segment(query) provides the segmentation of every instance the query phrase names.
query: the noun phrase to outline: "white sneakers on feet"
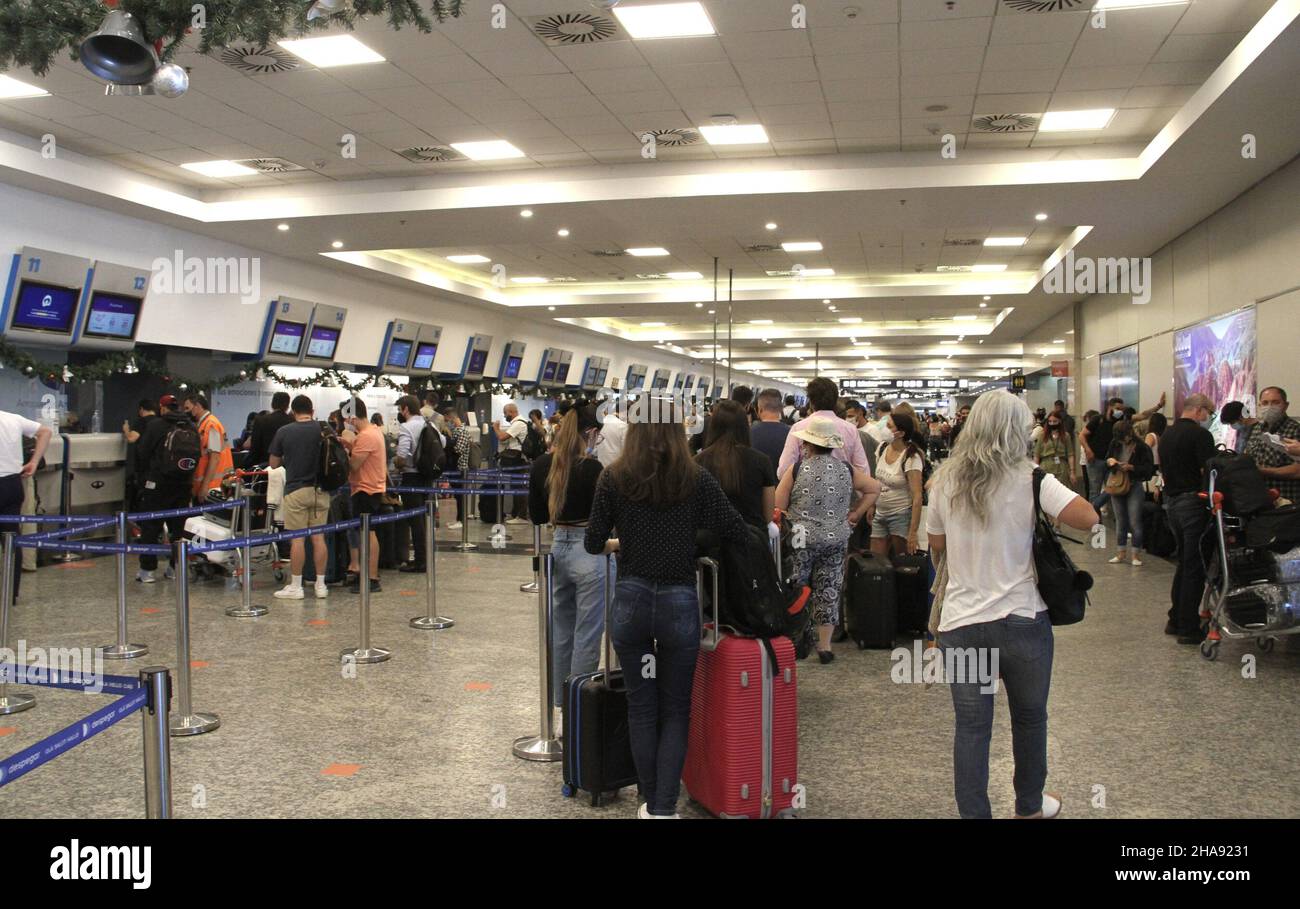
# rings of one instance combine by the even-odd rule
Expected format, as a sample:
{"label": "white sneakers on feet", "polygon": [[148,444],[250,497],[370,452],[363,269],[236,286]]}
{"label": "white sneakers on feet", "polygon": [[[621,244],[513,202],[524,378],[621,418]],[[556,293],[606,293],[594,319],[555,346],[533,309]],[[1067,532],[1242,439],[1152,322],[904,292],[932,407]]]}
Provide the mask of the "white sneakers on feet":
{"label": "white sneakers on feet", "polygon": [[639,808],[638,813],[638,819],[680,819],[680,815],[676,813],[670,816],[665,816],[653,815],[648,812],[648,804],[642,803]]}
{"label": "white sneakers on feet", "polygon": [[294,599],[299,600],[304,599],[305,595],[303,587],[294,585],[291,583],[283,588],[274,592],[274,597],[282,599]]}
{"label": "white sneakers on feet", "polygon": [[514,525],[525,524],[529,523],[527,519],[522,518],[518,517],[511,517],[506,520],[506,524]]}
{"label": "white sneakers on feet", "polygon": [[1128,561],[1127,556],[1117,555],[1108,560],[1109,564],[1118,564],[1123,563]]}
{"label": "white sneakers on feet", "polygon": [[446,525],[446,529],[451,530],[460,530],[463,526],[460,521],[456,521]]}
{"label": "white sneakers on feet", "polygon": [[315,597],[319,599],[327,598],[329,593],[328,588],[322,579],[315,582],[314,592]]}
{"label": "white sneakers on feet", "polygon": [[1062,804],[1059,795],[1045,792],[1042,795],[1042,806],[1039,812],[1033,815],[1026,816],[1014,815],[1018,819],[1052,819],[1056,818],[1060,815],[1062,808]]}
{"label": "white sneakers on feet", "polygon": [[154,571],[141,569],[137,572],[137,581],[142,583],[149,584],[156,583],[157,579]]}
{"label": "white sneakers on feet", "polygon": [[1141,567],[1143,563],[1136,555],[1131,558],[1131,564],[1136,567]]}

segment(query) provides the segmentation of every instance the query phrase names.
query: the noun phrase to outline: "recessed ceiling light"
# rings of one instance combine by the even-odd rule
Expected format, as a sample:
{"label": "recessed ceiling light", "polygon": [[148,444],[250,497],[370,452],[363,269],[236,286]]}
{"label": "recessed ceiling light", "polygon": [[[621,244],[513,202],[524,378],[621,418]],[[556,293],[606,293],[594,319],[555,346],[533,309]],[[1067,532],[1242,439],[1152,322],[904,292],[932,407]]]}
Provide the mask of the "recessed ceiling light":
{"label": "recessed ceiling light", "polygon": [[351,35],[337,35],[315,38],[285,40],[277,42],[279,46],[302,58],[317,68],[324,68],[358,64],[383,62],[385,58],[368,47]]}
{"label": "recessed ceiling light", "polygon": [[221,178],[258,174],[256,170],[229,160],[215,160],[182,164],[181,167],[208,177]]}
{"label": "recessed ceiling light", "polygon": [[987,247],[1014,247],[1023,246],[1028,238],[1023,237],[992,237],[986,238],[983,245]]}
{"label": "recessed ceiling light", "polygon": [[769,339],[764,338],[763,341],[765,344],[769,344],[769,345],[773,342]]}
{"label": "recessed ceiling light", "polygon": [[761,124],[738,124],[734,125],[706,125],[697,127],[710,145],[730,145],[767,144],[769,139],[765,129]]}
{"label": "recessed ceiling light", "polygon": [[805,345],[801,342],[790,342],[785,344],[785,347],[790,348],[801,348]]}
{"label": "recessed ceiling light", "polygon": [[707,311],[709,315],[714,315],[716,312],[716,310],[711,309]]}
{"label": "recessed ceiling light", "polygon": [[695,308],[703,308],[704,303],[698,303],[698,301],[695,305]]}
{"label": "recessed ceiling light", "polygon": [[1035,217],[1036,220],[1041,222],[1047,220],[1049,216],[1045,213],[1038,213]]}
{"label": "recessed ceiling light", "polygon": [[1056,111],[1048,112],[1044,115],[1039,127],[1039,132],[1076,131],[1102,130],[1110,123],[1116,112],[1116,108],[1101,108],[1097,109],[1066,111]]}
{"label": "recessed ceiling light", "polygon": [[982,301],[979,305],[980,309],[987,308],[988,304],[983,302]]}
{"label": "recessed ceiling light", "polygon": [[773,324],[773,320],[769,319],[759,319],[755,320],[750,320],[750,324],[755,325],[769,325]]}
{"label": "recessed ceiling light", "polygon": [[570,231],[566,228],[562,228],[557,231],[557,235],[561,237],[566,237],[570,236]]}
{"label": "recessed ceiling light", "polygon": [[1096,0],[1092,10],[1133,9],[1164,6],[1185,5],[1188,0]]}
{"label": "recessed ceiling light", "polygon": [[530,285],[543,284],[548,283],[549,279],[541,276],[523,276],[521,277],[512,277],[511,281],[518,284]]}
{"label": "recessed ceiling light", "polygon": [[1007,268],[1007,264],[985,264],[983,265],[976,265],[972,266],[972,272],[980,272],[989,273],[1004,272]]}
{"label": "recessed ceiling light", "polygon": [[533,211],[530,209],[525,209],[520,211],[520,216],[524,218],[529,218],[533,217]]}
{"label": "recessed ceiling light", "polygon": [[338,249],[343,248],[344,242],[340,240],[336,240],[331,243],[333,248]]}
{"label": "recessed ceiling light", "polygon": [[550,311],[555,311],[556,307],[553,305],[547,307],[549,312]]}
{"label": "recessed ceiling light", "polygon": [[629,248],[624,251],[629,255],[640,257],[660,257],[669,255],[669,251],[661,247],[645,247],[643,248]]}
{"label": "recessed ceiling light", "polygon": [[706,11],[700,2],[673,3],[633,6],[615,6],[612,11],[632,38],[640,40],[679,37],[715,35],[716,31]]}
{"label": "recessed ceiling light", "polygon": [[814,252],[823,250],[823,243],[816,241],[809,241],[805,242],[785,242],[781,244],[784,250],[791,253],[798,252]]}
{"label": "recessed ceiling light", "polygon": [[990,295],[986,295],[983,297],[984,301],[988,301],[992,299]]}
{"label": "recessed ceiling light", "polygon": [[765,226],[767,230],[771,231],[778,229],[778,224],[775,222],[768,222]]}
{"label": "recessed ceiling light", "polygon": [[490,258],[477,254],[465,254],[463,255],[455,255],[447,256],[448,261],[458,264],[481,264],[490,262]]}
{"label": "recessed ceiling light", "polygon": [[502,140],[480,141],[451,143],[451,147],[460,152],[472,160],[496,160],[520,158],[525,157],[525,153],[508,141]]}
{"label": "recessed ceiling light", "polygon": [[1056,345],[1060,345],[1065,343],[1065,339],[1053,339],[1052,343]]}
{"label": "recessed ceiling light", "polygon": [[686,271],[684,272],[672,272],[666,273],[667,277],[673,280],[699,280],[703,278],[702,272],[694,271]]}
{"label": "recessed ceiling light", "polygon": [[842,317],[837,320],[842,324],[857,324],[862,322],[861,317]]}
{"label": "recessed ceiling light", "polygon": [[834,269],[828,268],[804,268],[798,275],[805,277],[827,277],[835,275]]}
{"label": "recessed ceiling light", "polygon": [[277,230],[284,232],[290,230],[290,225],[284,223],[280,223],[282,224],[277,225]]}
{"label": "recessed ceiling light", "polygon": [[18,80],[5,75],[0,75],[0,99],[13,99],[44,96],[50,93],[44,89]]}

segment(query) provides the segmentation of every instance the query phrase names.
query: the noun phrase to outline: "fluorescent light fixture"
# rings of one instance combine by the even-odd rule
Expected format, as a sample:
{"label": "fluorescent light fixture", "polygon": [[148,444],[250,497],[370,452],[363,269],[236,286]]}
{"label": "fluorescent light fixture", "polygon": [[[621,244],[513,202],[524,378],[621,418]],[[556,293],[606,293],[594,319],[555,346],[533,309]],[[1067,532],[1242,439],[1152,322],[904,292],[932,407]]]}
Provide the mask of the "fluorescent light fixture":
{"label": "fluorescent light fixture", "polygon": [[785,347],[790,348],[803,348],[805,345],[801,342],[790,342],[785,344]]}
{"label": "fluorescent light fixture", "polygon": [[661,322],[642,322],[640,327],[653,328],[666,327],[667,323]]}
{"label": "fluorescent light fixture", "polygon": [[988,301],[992,299],[990,295],[986,295],[983,297],[984,301]]}
{"label": "fluorescent light fixture", "polygon": [[533,211],[530,209],[521,210],[520,215],[523,218],[529,218],[533,217]]}
{"label": "fluorescent light fixture", "polygon": [[520,158],[525,157],[524,152],[509,142],[504,140],[480,141],[451,143],[452,147],[472,160],[496,160]]}
{"label": "fluorescent light fixture", "polygon": [[452,255],[447,257],[448,260],[457,264],[481,264],[490,262],[490,258],[477,254],[465,254],[463,255]]}
{"label": "fluorescent light fixture", "polygon": [[861,317],[842,317],[837,320],[842,324],[857,324],[862,322]]}
{"label": "fluorescent light fixture", "polygon": [[985,264],[983,265],[976,265],[972,266],[972,272],[983,273],[991,273],[1004,272],[1007,268],[1007,264]]}
{"label": "fluorescent light fixture", "polygon": [[758,319],[756,320],[750,320],[749,324],[756,325],[772,325],[774,320],[768,319]]}
{"label": "fluorescent light fixture", "polygon": [[799,274],[804,277],[826,277],[833,276],[836,272],[831,268],[805,268]]}
{"label": "fluorescent light fixture", "polygon": [[567,237],[570,235],[570,231],[566,228],[562,228],[557,231],[557,235],[560,237]]}
{"label": "fluorescent light fixture", "polygon": [[0,99],[13,99],[46,96],[49,92],[39,87],[21,81],[5,75],[0,75]]}
{"label": "fluorescent light fixture", "polygon": [[547,307],[549,312],[550,311],[555,311],[556,307],[553,305],[551,305]]}
{"label": "fluorescent light fixture", "polygon": [[761,124],[738,124],[736,125],[710,125],[698,126],[699,130],[709,144],[714,145],[732,145],[767,144],[769,139],[765,129]]}
{"label": "fluorescent light fixture", "polygon": [[982,301],[979,305],[980,309],[987,308],[988,304],[983,302]]}
{"label": "fluorescent light fixture", "polygon": [[1027,237],[992,237],[986,238],[983,245],[986,247],[1016,247],[1023,246],[1027,240]]}
{"label": "fluorescent light fixture", "polygon": [[1048,214],[1044,213],[1039,213],[1035,215],[1035,220],[1040,222],[1048,220]]}
{"label": "fluorescent light fixture", "polygon": [[1039,126],[1039,132],[1079,131],[1100,130],[1108,126],[1116,112],[1116,108],[1103,108],[1084,110],[1046,112]]}
{"label": "fluorescent light fixture", "polygon": [[953,317],[953,321],[975,321],[978,317],[975,315],[958,315]]}
{"label": "fluorescent light fixture", "polygon": [[255,169],[227,160],[216,160],[212,161],[193,162],[180,165],[182,168],[209,177],[220,178],[251,175],[258,173]]}
{"label": "fluorescent light fixture", "polygon": [[369,63],[384,62],[385,58],[368,47],[351,35],[336,35],[316,38],[284,40],[277,42],[280,46],[318,68],[322,68]]}
{"label": "fluorescent light fixture", "polygon": [[535,285],[548,283],[549,279],[545,277],[537,276],[523,276],[521,277],[513,277],[511,282],[523,285]]}
{"label": "fluorescent light fixture", "polygon": [[959,342],[955,340],[941,340],[939,343],[943,345],[954,345]]}
{"label": "fluorescent light fixture", "polygon": [[[703,274],[697,271],[684,271],[682,272],[672,272],[666,273],[667,277],[673,280],[702,280]],[[697,308],[702,307],[702,304],[696,304]]]}
{"label": "fluorescent light fixture", "polygon": [[716,31],[701,2],[680,2],[635,6],[615,6],[612,11],[626,31],[636,40],[715,35]]}
{"label": "fluorescent light fixture", "polygon": [[778,229],[778,224],[775,222],[768,222],[765,226],[767,230],[771,231]]}
{"label": "fluorescent light fixture", "polygon": [[1096,0],[1092,10],[1104,10],[1133,9],[1164,6],[1185,5],[1188,0]]}
{"label": "fluorescent light fixture", "polygon": [[1061,345],[1065,343],[1065,339],[1053,339],[1052,344],[1057,345]]}
{"label": "fluorescent light fixture", "polygon": [[661,247],[645,247],[643,248],[629,248],[624,251],[629,255],[640,257],[660,257],[669,255],[669,251]]}
{"label": "fluorescent light fixture", "polygon": [[277,225],[277,229],[282,232],[290,231],[290,225],[284,223],[280,223],[282,224]]}
{"label": "fluorescent light fixture", "polygon": [[695,304],[695,308],[699,309],[703,307],[703,303],[698,302]]}
{"label": "fluorescent light fixture", "polygon": [[811,252],[823,250],[823,243],[816,241],[809,241],[807,242],[785,242],[781,244],[783,248],[786,252]]}
{"label": "fluorescent light fixture", "polygon": [[335,240],[331,244],[334,249],[340,249],[344,247],[344,242],[340,240]]}

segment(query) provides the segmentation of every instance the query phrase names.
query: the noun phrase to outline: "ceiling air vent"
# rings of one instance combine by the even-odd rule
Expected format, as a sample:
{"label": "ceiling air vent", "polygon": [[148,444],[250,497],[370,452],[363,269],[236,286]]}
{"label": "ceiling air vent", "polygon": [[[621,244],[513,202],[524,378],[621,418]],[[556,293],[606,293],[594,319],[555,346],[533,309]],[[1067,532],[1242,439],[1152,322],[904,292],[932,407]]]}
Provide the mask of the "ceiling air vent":
{"label": "ceiling air vent", "polygon": [[1002,0],[1003,6],[1014,11],[1029,13],[1047,13],[1072,10],[1081,8],[1091,3],[1091,0]]}
{"label": "ceiling air vent", "polygon": [[594,250],[590,251],[591,255],[599,257],[609,257],[607,258],[623,257],[628,254],[622,249],[604,249],[602,250]]}
{"label": "ceiling air vent", "polygon": [[974,118],[973,125],[976,131],[992,133],[1018,133],[1033,132],[1038,128],[1040,117],[1036,114],[1010,113],[1009,114],[989,115],[978,116]]}
{"label": "ceiling air vent", "polygon": [[415,146],[402,149],[395,152],[408,160],[418,163],[441,163],[468,160],[467,156],[449,147],[433,146]]}
{"label": "ceiling air vent", "polygon": [[936,268],[937,273],[968,273],[972,271],[972,267],[968,265],[957,266],[951,265],[941,265]]}
{"label": "ceiling air vent", "polygon": [[621,39],[626,37],[614,18],[595,12],[579,11],[526,18],[525,22],[542,41],[551,46],[578,46],[604,42],[613,39]]}
{"label": "ceiling air vent", "polygon": [[780,269],[778,270],[766,270],[766,275],[770,277],[797,277],[802,273],[793,269]]}
{"label": "ceiling air vent", "polygon": [[745,251],[751,253],[771,253],[779,251],[783,251],[781,247],[773,244],[754,244],[749,246],[744,247]]}
{"label": "ceiling air vent", "polygon": [[963,247],[982,246],[982,240],[973,238],[967,239],[957,239],[945,238],[942,244],[947,247]]}
{"label": "ceiling air vent", "polygon": [[243,45],[232,45],[221,50],[219,59],[226,65],[245,73],[262,74],[281,73],[298,69],[300,64],[297,57],[279,48],[267,46]]}
{"label": "ceiling air vent", "polygon": [[276,174],[305,171],[304,167],[282,158],[256,158],[236,161],[235,163],[247,167],[252,168],[263,174]]}
{"label": "ceiling air vent", "polygon": [[697,130],[690,128],[673,128],[660,130],[647,130],[637,134],[643,138],[647,135],[653,136],[656,145],[668,147],[678,147],[692,145],[699,143],[703,137]]}

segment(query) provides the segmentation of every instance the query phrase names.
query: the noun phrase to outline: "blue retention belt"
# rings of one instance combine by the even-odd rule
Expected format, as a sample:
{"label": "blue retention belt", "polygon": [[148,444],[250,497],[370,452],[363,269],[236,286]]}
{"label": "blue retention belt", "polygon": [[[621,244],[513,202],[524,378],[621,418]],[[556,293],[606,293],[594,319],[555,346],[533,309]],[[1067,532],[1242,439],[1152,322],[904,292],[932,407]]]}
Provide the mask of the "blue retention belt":
{"label": "blue retention belt", "polygon": [[149,697],[149,689],[137,685],[137,689],[95,712],[0,762],[0,787],[4,786],[68,751],[144,707]]}
{"label": "blue retention belt", "polygon": [[49,540],[24,538],[20,537],[15,541],[19,546],[58,551],[70,551],[109,554],[146,554],[165,555],[171,553],[171,547],[163,544],[146,544],[130,543],[126,544],[70,541],[57,539]]}
{"label": "blue retention belt", "polygon": [[21,524],[30,523],[34,524],[51,523],[84,524],[96,523],[104,520],[110,516],[100,515],[0,515],[0,524]]}
{"label": "blue retention belt", "polygon": [[[0,682],[14,684],[85,691],[98,685],[100,690],[118,693],[127,693],[143,687],[138,678],[127,676],[95,676],[87,673],[61,672],[57,669],[40,669],[30,666],[21,666],[13,662],[0,663]],[[44,678],[34,676],[33,672],[42,674]]]}
{"label": "blue retention belt", "polygon": [[[353,519],[302,529],[248,537],[235,537],[225,540],[191,544],[188,551],[197,553],[227,551],[245,548],[245,545],[256,547],[282,541],[320,535],[359,528],[361,524],[360,518]],[[423,506],[383,515],[371,514],[369,524],[373,526],[395,522],[426,514]]]}
{"label": "blue retention belt", "polygon": [[173,517],[189,517],[201,514],[232,509],[243,505],[248,500],[244,499],[233,499],[226,502],[207,505],[128,514],[129,519],[135,521],[150,521]]}
{"label": "blue retention belt", "polygon": [[60,539],[71,534],[92,531],[117,524],[117,518],[105,518],[94,524],[81,524],[22,536],[16,541],[20,544],[44,540]]}

